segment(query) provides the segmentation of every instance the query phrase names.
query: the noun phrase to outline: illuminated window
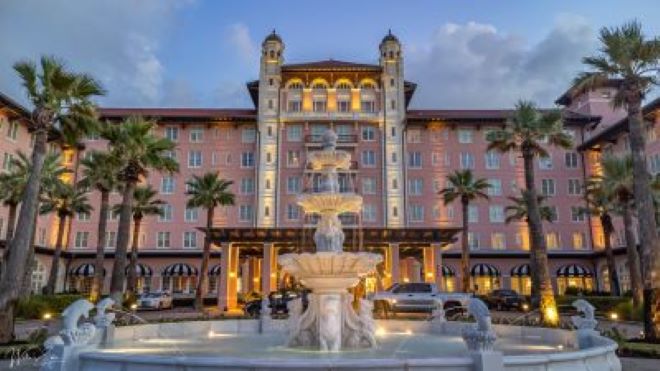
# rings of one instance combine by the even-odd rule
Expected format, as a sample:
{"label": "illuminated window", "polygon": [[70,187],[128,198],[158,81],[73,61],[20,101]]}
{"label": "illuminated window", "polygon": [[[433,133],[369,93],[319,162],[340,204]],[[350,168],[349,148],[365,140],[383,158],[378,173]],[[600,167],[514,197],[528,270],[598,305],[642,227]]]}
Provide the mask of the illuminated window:
{"label": "illuminated window", "polygon": [[555,232],[550,232],[546,234],[546,244],[548,249],[558,249],[559,247],[559,235]]}
{"label": "illuminated window", "polygon": [[287,166],[290,167],[296,167],[300,166],[300,151],[295,151],[291,150],[287,152]]}
{"label": "illuminated window", "polygon": [[574,249],[584,249],[585,247],[585,234],[582,232],[574,232],[572,236],[573,246]]}
{"label": "illuminated window", "polygon": [[468,246],[470,250],[478,250],[480,246],[478,233],[474,232],[468,232]]}
{"label": "illuminated window", "polygon": [[501,250],[507,249],[506,248],[506,238],[505,234],[500,232],[496,232],[491,235],[491,241],[492,249]]}

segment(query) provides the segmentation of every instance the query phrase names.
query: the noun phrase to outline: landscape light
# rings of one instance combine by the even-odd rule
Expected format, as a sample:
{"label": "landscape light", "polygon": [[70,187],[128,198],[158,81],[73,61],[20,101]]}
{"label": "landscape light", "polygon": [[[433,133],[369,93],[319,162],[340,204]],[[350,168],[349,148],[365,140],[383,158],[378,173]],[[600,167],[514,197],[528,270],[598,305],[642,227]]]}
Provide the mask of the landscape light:
{"label": "landscape light", "polygon": [[50,313],[44,313],[42,317],[44,321],[45,320],[50,320],[52,318],[52,314]]}
{"label": "landscape light", "polygon": [[132,303],[134,304],[131,304],[130,308],[133,310],[135,310],[139,307],[138,306],[136,303]]}
{"label": "landscape light", "polygon": [[522,309],[525,311],[529,310],[529,305],[526,303],[525,302],[522,306]]}
{"label": "landscape light", "polygon": [[611,314],[610,312],[610,319],[613,320],[618,320],[618,314],[616,312],[612,312]]}

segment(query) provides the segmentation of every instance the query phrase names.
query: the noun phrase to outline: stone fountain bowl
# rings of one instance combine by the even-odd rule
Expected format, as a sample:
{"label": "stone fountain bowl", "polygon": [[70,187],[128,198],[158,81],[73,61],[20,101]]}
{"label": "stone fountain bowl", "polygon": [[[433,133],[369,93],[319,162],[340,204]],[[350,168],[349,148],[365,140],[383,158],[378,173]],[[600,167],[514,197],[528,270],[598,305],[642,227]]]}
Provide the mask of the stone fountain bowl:
{"label": "stone fountain bowl", "polygon": [[356,253],[342,252],[315,252],[317,253],[286,254],[279,257],[278,261],[284,271],[298,278],[305,286],[318,292],[327,291],[342,291],[356,285],[363,276],[376,270],[376,265],[382,261],[382,256],[378,254],[361,252]]}
{"label": "stone fountain bowl", "polygon": [[362,203],[362,196],[352,193],[344,193],[322,192],[321,193],[303,194],[298,196],[298,205],[302,207],[307,213],[321,213],[327,211],[334,211],[338,213],[347,212],[352,212],[356,213],[361,211]]}
{"label": "stone fountain bowl", "polygon": [[319,151],[315,152],[308,153],[308,162],[314,170],[319,170],[327,167],[331,167],[339,169],[349,169],[351,164],[351,156],[348,152],[344,151]]}

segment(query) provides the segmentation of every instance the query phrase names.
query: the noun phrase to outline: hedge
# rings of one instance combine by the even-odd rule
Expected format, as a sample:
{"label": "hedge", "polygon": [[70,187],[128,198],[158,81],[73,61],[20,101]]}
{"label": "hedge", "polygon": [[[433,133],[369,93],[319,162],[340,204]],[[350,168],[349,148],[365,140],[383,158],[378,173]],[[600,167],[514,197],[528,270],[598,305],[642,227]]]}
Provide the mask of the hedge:
{"label": "hedge", "polygon": [[81,295],[65,294],[48,296],[42,295],[33,295],[25,299],[19,300],[16,309],[16,317],[22,319],[41,319],[45,313],[50,313],[53,317],[57,317],[65,308],[75,301],[85,297]]}

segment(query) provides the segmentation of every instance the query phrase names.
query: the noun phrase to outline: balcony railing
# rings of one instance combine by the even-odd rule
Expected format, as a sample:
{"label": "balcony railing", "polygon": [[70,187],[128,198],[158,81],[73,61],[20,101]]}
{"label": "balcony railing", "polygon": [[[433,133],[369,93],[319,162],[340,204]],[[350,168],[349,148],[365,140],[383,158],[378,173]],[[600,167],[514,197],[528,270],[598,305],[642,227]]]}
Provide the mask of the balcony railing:
{"label": "balcony railing", "polygon": [[[339,134],[337,140],[337,144],[349,144],[358,142],[358,135],[343,134]],[[322,134],[314,134],[310,135],[306,135],[305,138],[306,143],[317,144],[321,144],[323,136]]]}
{"label": "balcony railing", "polygon": [[323,111],[286,111],[282,112],[282,117],[293,119],[298,118],[311,119],[344,120],[373,120],[378,119],[379,115],[378,111],[371,112],[367,111],[355,112],[324,111]]}

